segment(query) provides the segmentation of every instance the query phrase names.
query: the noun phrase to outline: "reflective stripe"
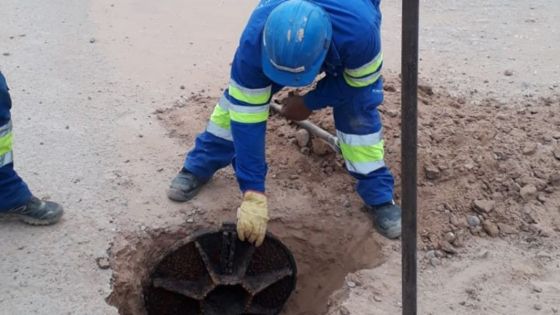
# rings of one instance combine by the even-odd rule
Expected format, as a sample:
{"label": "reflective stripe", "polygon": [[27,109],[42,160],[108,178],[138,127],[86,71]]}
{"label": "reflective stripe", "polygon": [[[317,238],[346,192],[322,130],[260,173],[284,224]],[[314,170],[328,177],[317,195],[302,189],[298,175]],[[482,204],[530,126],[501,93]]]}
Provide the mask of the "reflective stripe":
{"label": "reflective stripe", "polygon": [[269,104],[259,105],[249,105],[245,106],[241,105],[237,105],[230,102],[226,97],[222,97],[220,100],[219,105],[225,110],[229,110],[234,111],[240,113],[253,113],[264,112],[269,110]]}
{"label": "reflective stripe", "polygon": [[211,121],[210,121],[207,126],[206,131],[220,138],[222,138],[226,140],[233,141],[233,138],[230,130],[229,129],[225,129],[216,124]]}
{"label": "reflective stripe", "polygon": [[364,87],[365,87],[374,83],[381,77],[381,71],[378,71],[368,76],[361,78],[355,78],[344,73],[344,78],[347,84],[353,87],[359,88]]}
{"label": "reflective stripe", "polygon": [[210,122],[212,122],[218,126],[226,130],[230,130],[230,117],[229,112],[226,108],[225,110],[219,102],[215,107],[213,112],[210,118]]}
{"label": "reflective stripe", "polygon": [[344,158],[348,161],[361,163],[362,162],[371,162],[380,161],[384,159],[384,141],[382,140],[377,144],[373,145],[361,146],[353,146],[340,142],[340,148]]}
{"label": "reflective stripe", "polygon": [[224,103],[226,103],[228,107],[230,115],[231,120],[238,122],[245,123],[257,123],[262,122],[267,120],[269,115],[269,104],[252,106],[250,105],[246,106],[238,105],[232,103],[226,98],[224,98]]}
{"label": "reflective stripe", "polygon": [[11,120],[6,124],[0,127],[0,167],[2,167],[13,162],[13,156],[12,149],[13,141],[12,124]]}
{"label": "reflective stripe", "polygon": [[344,158],[347,162],[356,164],[357,163],[370,163],[383,161],[384,157],[384,151],[383,130],[382,128],[379,132],[365,135],[349,134],[337,130],[337,134],[339,141],[339,145]]}
{"label": "reflective stripe", "polygon": [[0,155],[3,155],[7,153],[12,151],[13,135],[10,130],[10,132],[0,138]]}
{"label": "reflective stripe", "polygon": [[269,105],[249,106],[236,105],[230,102],[226,97],[222,96],[219,102],[216,106],[209,120],[219,127],[225,130],[230,130],[231,120],[242,123],[258,123],[266,121],[269,115]]}
{"label": "reflective stripe", "polygon": [[13,152],[11,151],[3,155],[0,155],[0,167],[6,166],[7,165],[11,163],[13,163]]}
{"label": "reflective stripe", "polygon": [[11,151],[3,155],[0,155],[0,167],[2,167],[11,163],[13,163],[13,152]]}
{"label": "reflective stripe", "polygon": [[245,103],[259,105],[268,103],[271,96],[271,86],[263,88],[255,89],[250,89],[242,86],[237,83],[231,79],[228,91],[229,95],[238,100]]}
{"label": "reflective stripe", "polygon": [[0,137],[4,137],[5,136],[12,131],[12,124],[11,119],[8,123],[1,126],[0,127]]}
{"label": "reflective stripe", "polygon": [[269,105],[253,106],[244,106],[231,104],[229,108],[230,112],[243,113],[259,113],[268,112],[269,110]]}
{"label": "reflective stripe", "polygon": [[378,72],[381,65],[382,65],[383,59],[383,53],[379,52],[377,56],[371,61],[364,65],[358,68],[352,69],[345,69],[345,73],[350,76],[354,78],[359,78],[367,76],[375,72]]}
{"label": "reflective stripe", "polygon": [[374,83],[380,78],[381,74],[381,69],[383,61],[383,54],[381,51],[374,59],[363,66],[353,69],[345,69],[344,73],[344,77],[347,84],[353,87],[364,87],[370,85]]}
{"label": "reflective stripe", "polygon": [[346,161],[346,166],[349,171],[355,173],[363,175],[366,175],[385,166],[385,165],[384,161],[366,162],[354,162]]}
{"label": "reflective stripe", "polygon": [[383,140],[383,129],[376,133],[363,135],[349,134],[344,133],[338,130],[337,129],[337,134],[338,138],[341,142],[351,146],[365,146],[378,144],[379,142]]}
{"label": "reflective stripe", "polygon": [[220,105],[224,111],[226,111],[228,110],[231,103],[229,101],[223,94],[218,103],[219,107]]}
{"label": "reflective stripe", "polygon": [[269,105],[257,106],[245,106],[231,105],[230,110],[230,114],[231,120],[242,123],[258,123],[263,122],[267,120],[269,115]]}

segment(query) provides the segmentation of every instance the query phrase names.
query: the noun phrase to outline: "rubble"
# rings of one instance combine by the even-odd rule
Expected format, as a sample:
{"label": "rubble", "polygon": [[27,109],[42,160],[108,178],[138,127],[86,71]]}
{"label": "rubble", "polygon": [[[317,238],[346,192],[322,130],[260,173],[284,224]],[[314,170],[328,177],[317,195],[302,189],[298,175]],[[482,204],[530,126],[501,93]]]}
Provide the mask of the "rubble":
{"label": "rubble", "polygon": [[489,236],[494,237],[495,237],[499,236],[499,229],[497,225],[490,221],[487,220],[482,223],[483,228]]}
{"label": "rubble", "polygon": [[468,225],[472,227],[476,227],[480,225],[480,220],[477,216],[473,215],[471,215],[467,217],[467,219]]}
{"label": "rubble", "polygon": [[317,155],[319,156],[323,156],[327,154],[331,151],[330,147],[322,140],[317,138],[313,138],[311,142],[312,142],[312,152]]}
{"label": "rubble", "polygon": [[299,129],[295,134],[295,138],[297,142],[298,146],[302,147],[302,148],[307,146],[309,143],[310,139],[310,135],[308,131],[304,129]]}
{"label": "rubble", "polygon": [[537,192],[537,188],[533,185],[531,184],[529,184],[520,189],[520,193],[521,197],[526,201],[527,201],[536,197]]}
{"label": "rubble", "polygon": [[95,260],[98,267],[103,270],[111,268],[110,267],[110,261],[108,257],[97,257]]}
{"label": "rubble", "polygon": [[474,209],[479,212],[488,213],[493,210],[495,206],[495,202],[492,200],[475,200],[473,204],[474,205]]}

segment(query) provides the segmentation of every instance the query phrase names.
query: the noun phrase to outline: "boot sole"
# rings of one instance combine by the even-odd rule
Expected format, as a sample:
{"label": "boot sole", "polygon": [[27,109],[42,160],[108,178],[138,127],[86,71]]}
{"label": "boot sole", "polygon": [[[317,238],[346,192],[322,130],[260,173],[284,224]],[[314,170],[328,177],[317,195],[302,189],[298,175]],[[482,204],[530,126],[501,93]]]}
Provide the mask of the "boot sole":
{"label": "boot sole", "polygon": [[167,194],[168,198],[173,201],[178,202],[185,202],[189,201],[197,195],[202,188],[203,186],[202,184],[200,187],[194,190],[187,193],[185,193],[181,190],[173,188],[168,189]]}
{"label": "boot sole", "polygon": [[399,238],[401,235],[401,226],[392,228],[387,230],[382,230],[376,225],[376,229],[380,234],[389,239],[393,240]]}
{"label": "boot sole", "polygon": [[63,211],[60,214],[53,218],[47,219],[38,219],[23,215],[17,214],[12,214],[0,216],[4,219],[16,219],[27,224],[35,226],[44,226],[53,225],[59,222],[63,215]]}

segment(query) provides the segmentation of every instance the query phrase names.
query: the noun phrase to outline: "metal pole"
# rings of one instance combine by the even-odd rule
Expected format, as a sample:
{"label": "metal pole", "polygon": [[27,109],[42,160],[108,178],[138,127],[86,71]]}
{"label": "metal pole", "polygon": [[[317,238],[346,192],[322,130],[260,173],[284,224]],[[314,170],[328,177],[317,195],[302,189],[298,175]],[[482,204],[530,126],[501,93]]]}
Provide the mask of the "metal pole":
{"label": "metal pole", "polygon": [[402,262],[402,285],[403,315],[417,315],[417,309],[417,94],[418,72],[418,44],[419,22],[419,0],[403,0],[402,13],[402,117],[401,125],[402,145],[401,153],[402,161],[402,205],[403,209]]}

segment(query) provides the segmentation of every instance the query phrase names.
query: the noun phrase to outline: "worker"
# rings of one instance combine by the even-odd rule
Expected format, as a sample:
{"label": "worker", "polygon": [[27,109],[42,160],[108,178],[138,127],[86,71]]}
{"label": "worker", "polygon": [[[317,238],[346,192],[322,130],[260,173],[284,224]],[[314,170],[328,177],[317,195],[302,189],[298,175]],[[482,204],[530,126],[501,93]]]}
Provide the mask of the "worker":
{"label": "worker", "polygon": [[59,221],[63,214],[63,209],[59,204],[48,201],[43,201],[32,195],[27,185],[18,175],[14,169],[12,145],[13,141],[12,124],[10,111],[12,105],[8,87],[5,78],[0,71],[0,218],[14,217],[28,224],[35,225],[50,225]]}
{"label": "worker", "polygon": [[304,120],[315,110],[332,106],[339,144],[347,169],[358,181],[356,190],[365,203],[379,232],[390,239],[399,238],[401,231],[401,208],[393,202],[394,178],[384,162],[384,146],[382,124],[377,108],[383,101],[383,85],[381,75],[383,60],[380,29],[381,25],[380,0],[357,0],[351,1],[329,0],[262,0],[255,9],[242,35],[231,66],[231,78],[228,87],[214,109],[205,131],[196,137],[195,146],[187,155],[182,169],[172,181],[167,195],[170,199],[181,202],[190,200],[212,177],[217,170],[232,164],[244,199],[237,211],[237,226],[239,238],[259,245],[263,242],[269,217],[265,192],[265,178],[267,171],[265,156],[265,134],[271,96],[284,87],[302,87],[311,85],[319,73],[324,72],[325,76],[312,91],[303,96],[292,95],[284,99],[282,113],[290,120]]}

